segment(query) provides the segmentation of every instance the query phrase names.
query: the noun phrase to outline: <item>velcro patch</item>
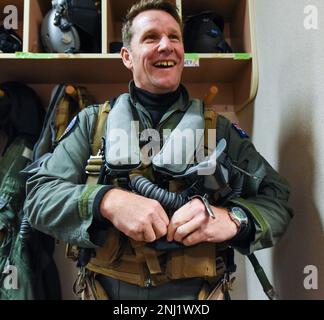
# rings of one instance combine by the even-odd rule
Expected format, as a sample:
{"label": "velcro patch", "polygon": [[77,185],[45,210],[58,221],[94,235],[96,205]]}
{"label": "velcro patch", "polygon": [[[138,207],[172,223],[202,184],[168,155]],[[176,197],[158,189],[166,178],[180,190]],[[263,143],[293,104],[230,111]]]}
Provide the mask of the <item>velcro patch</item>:
{"label": "velcro patch", "polygon": [[249,138],[249,136],[242,128],[241,129],[237,123],[234,124],[233,122],[232,127],[239,133],[240,137],[245,138]]}

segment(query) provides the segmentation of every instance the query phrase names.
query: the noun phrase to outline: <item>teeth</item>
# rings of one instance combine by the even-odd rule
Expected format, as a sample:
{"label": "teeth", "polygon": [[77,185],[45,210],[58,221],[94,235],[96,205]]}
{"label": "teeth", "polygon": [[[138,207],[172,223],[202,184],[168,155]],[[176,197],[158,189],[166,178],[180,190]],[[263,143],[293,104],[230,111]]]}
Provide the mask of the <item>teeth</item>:
{"label": "teeth", "polygon": [[170,67],[174,66],[176,64],[172,61],[160,61],[156,63],[155,66]]}

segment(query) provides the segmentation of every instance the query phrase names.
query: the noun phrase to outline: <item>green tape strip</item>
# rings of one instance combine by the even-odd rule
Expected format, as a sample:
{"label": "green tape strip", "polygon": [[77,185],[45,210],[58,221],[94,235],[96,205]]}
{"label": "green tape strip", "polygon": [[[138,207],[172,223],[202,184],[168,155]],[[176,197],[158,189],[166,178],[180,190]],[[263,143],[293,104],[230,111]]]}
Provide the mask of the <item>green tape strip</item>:
{"label": "green tape strip", "polygon": [[198,59],[199,61],[199,54],[195,53],[189,53],[185,54],[185,59],[196,60]]}
{"label": "green tape strip", "polygon": [[30,59],[53,59],[54,57],[54,55],[49,53],[38,53],[20,52],[16,52],[15,55],[17,58]]}
{"label": "green tape strip", "polygon": [[188,53],[190,54],[185,54],[184,60],[185,59],[184,63],[186,67],[199,67],[199,54],[193,53]]}
{"label": "green tape strip", "polygon": [[234,60],[248,60],[252,58],[252,55],[249,53],[235,53],[234,56]]}
{"label": "green tape strip", "polygon": [[78,204],[79,214],[82,219],[87,219],[90,213],[89,210],[89,202],[91,197],[93,197],[93,192],[97,191],[96,190],[102,188],[98,185],[88,185],[85,190],[82,194],[80,199],[79,200]]}

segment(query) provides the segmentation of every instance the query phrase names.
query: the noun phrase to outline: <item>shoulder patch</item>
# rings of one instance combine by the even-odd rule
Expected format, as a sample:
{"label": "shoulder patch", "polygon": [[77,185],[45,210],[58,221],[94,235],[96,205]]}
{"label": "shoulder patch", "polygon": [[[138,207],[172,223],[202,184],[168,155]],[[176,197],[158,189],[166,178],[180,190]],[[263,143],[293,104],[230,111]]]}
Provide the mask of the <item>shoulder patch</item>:
{"label": "shoulder patch", "polygon": [[61,141],[71,133],[73,128],[74,128],[77,123],[78,118],[77,114],[71,121],[65,130],[63,134],[59,140],[59,142]]}
{"label": "shoulder patch", "polygon": [[232,126],[238,133],[241,136],[239,137],[245,138],[249,138],[249,136],[242,128],[241,129],[237,123],[233,123]]}

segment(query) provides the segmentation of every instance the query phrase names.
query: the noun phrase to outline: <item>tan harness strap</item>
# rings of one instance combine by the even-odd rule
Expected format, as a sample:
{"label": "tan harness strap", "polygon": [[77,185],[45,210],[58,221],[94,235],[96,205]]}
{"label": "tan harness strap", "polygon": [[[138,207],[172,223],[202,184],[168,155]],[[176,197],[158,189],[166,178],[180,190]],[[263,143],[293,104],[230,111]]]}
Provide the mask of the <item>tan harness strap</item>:
{"label": "tan harness strap", "polygon": [[92,154],[93,156],[97,155],[98,151],[101,147],[101,139],[103,135],[107,117],[111,109],[110,106],[109,101],[106,101],[104,104],[100,105],[98,115],[98,117],[94,134],[92,149]]}
{"label": "tan harness strap", "polygon": [[[204,145],[207,150],[208,150],[209,145],[209,141],[211,142],[215,142],[216,144],[216,135],[214,135],[211,137],[208,136],[209,130],[216,130],[217,121],[218,117],[218,113],[212,109],[205,109],[204,112],[205,125],[204,140]],[[213,150],[209,150],[210,152]],[[213,146],[213,144],[210,145]],[[212,139],[214,140],[209,140]]]}
{"label": "tan harness strap", "polygon": [[94,130],[93,140],[92,147],[92,154],[88,160],[87,165],[85,169],[88,176],[87,184],[95,184],[97,183],[100,172],[103,162],[103,158],[99,153],[101,146],[101,138],[103,137],[106,121],[108,115],[110,110],[110,106],[108,101],[103,104],[99,106],[98,118],[97,119],[96,126]]}
{"label": "tan harness strap", "polygon": [[150,248],[145,245],[145,242],[141,242],[130,239],[130,241],[131,245],[135,252],[137,261],[141,262],[145,261],[148,268],[150,272],[150,274],[160,274],[162,271],[160,265],[160,264],[157,253],[155,250]]}

